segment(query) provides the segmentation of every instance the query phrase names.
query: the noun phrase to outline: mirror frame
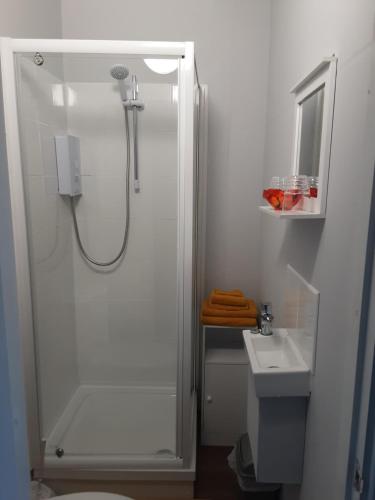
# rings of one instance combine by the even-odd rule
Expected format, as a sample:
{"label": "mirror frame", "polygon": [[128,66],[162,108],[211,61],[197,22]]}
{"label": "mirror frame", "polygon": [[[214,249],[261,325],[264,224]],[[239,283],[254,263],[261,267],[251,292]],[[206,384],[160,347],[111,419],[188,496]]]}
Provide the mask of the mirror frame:
{"label": "mirror frame", "polygon": [[298,175],[300,148],[301,131],[302,121],[302,102],[308,97],[313,94],[324,85],[324,96],[322,116],[322,124],[321,139],[319,161],[319,183],[317,209],[311,213],[318,214],[324,217],[326,209],[330,160],[335,96],[337,65],[337,58],[333,56],[323,59],[313,70],[291,89],[291,93],[295,95],[295,118],[294,141],[292,160],[292,175]]}

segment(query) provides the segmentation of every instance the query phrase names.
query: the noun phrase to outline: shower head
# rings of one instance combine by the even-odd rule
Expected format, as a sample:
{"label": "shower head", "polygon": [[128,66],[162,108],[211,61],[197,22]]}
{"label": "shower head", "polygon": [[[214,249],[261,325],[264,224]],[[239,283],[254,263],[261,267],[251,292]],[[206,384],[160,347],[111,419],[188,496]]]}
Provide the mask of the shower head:
{"label": "shower head", "polygon": [[129,70],[124,65],[120,64],[116,64],[111,67],[110,72],[111,76],[118,81],[119,87],[120,92],[122,101],[125,102],[128,100],[127,93],[127,89],[124,81],[127,77],[129,74]]}
{"label": "shower head", "polygon": [[129,74],[129,70],[124,65],[120,64],[114,64],[110,70],[110,73],[113,78],[117,80],[124,80]]}

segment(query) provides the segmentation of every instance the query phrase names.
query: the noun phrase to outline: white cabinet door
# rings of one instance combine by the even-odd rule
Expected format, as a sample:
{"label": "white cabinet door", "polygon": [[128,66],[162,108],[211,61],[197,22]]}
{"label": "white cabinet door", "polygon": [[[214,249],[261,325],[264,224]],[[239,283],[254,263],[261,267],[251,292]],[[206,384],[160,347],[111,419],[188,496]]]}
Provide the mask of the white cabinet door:
{"label": "white cabinet door", "polygon": [[207,363],[205,366],[205,371],[203,411],[203,422],[202,443],[205,445],[229,446],[234,445],[239,436],[246,431],[247,380],[247,365],[241,364],[215,364]]}

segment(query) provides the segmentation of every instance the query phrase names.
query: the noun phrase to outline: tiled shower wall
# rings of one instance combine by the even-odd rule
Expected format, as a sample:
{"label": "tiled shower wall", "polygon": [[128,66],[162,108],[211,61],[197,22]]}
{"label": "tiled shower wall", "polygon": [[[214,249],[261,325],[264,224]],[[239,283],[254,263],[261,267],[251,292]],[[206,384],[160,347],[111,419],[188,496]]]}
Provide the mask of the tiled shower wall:
{"label": "tiled shower wall", "polygon": [[43,434],[49,432],[79,384],[148,385],[175,385],[177,370],[177,118],[176,87],[169,83],[140,83],[140,94],[145,102],[145,110],[139,115],[139,163],[141,191],[137,194],[130,183],[130,231],[126,256],[120,263],[109,271],[99,271],[85,263],[78,250],[68,200],[58,195],[56,158],[54,143],[54,135],[69,133],[80,137],[83,194],[77,205],[78,222],[85,249],[97,260],[109,260],[118,252],[123,238],[125,217],[125,168],[126,156],[124,114],[117,86],[112,83],[75,82],[64,83],[62,57],[55,55],[47,55],[44,65],[38,68],[29,57],[20,58],[19,113],[32,279],[38,373],[40,382]]}
{"label": "tiled shower wall", "polygon": [[[125,385],[175,385],[177,365],[177,106],[173,99],[173,86],[169,84],[140,84],[140,96],[145,102],[145,110],[139,113],[139,164],[141,191],[135,194],[132,181],[130,187],[130,230],[126,257],[111,271],[98,271],[87,264],[80,255],[74,237],[74,274],[75,280],[77,348],[81,383]],[[124,232],[125,212],[125,174],[126,156],[124,114],[117,86],[112,83],[68,83],[75,104],[68,108],[68,128],[70,133],[80,138],[83,194],[77,206],[78,223],[85,247],[91,256],[99,260],[108,260],[119,252]],[[129,112],[130,129],[132,123]]]}
{"label": "tiled shower wall", "polygon": [[33,295],[33,308],[40,388],[42,432],[45,436],[51,429],[79,384],[76,350],[74,298],[73,253],[71,219],[67,204],[57,193],[57,178],[54,135],[64,133],[66,129],[66,117],[64,107],[60,105],[59,98],[62,86],[62,60],[60,56],[47,56],[43,66],[37,67],[30,58],[21,56],[18,62],[19,80],[18,88],[19,96],[19,113],[21,136],[21,148],[25,194]]}

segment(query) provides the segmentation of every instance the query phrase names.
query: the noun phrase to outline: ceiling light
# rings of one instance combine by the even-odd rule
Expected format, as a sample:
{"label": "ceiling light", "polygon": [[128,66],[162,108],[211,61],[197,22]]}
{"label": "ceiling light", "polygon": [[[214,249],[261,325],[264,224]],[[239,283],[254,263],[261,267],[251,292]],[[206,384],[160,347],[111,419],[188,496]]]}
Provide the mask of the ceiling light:
{"label": "ceiling light", "polygon": [[178,65],[178,60],[176,59],[144,59],[145,64],[153,71],[156,73],[161,74],[168,74],[173,72],[177,69]]}

